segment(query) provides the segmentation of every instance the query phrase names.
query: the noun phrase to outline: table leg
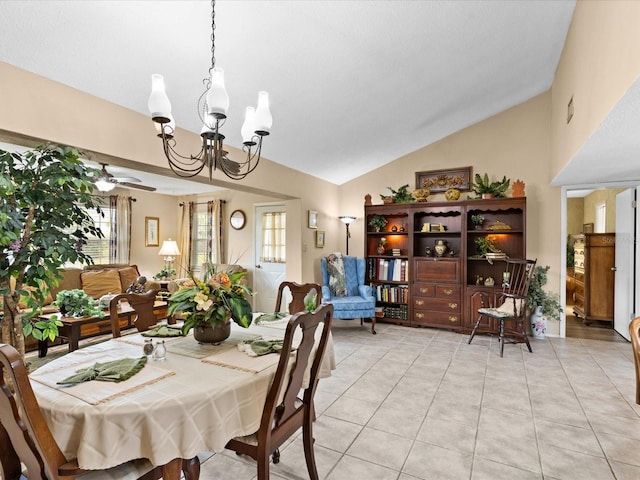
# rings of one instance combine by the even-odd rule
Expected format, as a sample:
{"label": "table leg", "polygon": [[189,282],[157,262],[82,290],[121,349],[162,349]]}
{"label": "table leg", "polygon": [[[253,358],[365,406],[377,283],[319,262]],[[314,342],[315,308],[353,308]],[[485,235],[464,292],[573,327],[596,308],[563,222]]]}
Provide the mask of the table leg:
{"label": "table leg", "polygon": [[80,326],[79,324],[73,324],[70,328],[68,339],[69,344],[68,346],[69,352],[73,352],[79,348]]}
{"label": "table leg", "polygon": [[182,471],[183,459],[177,458],[172,460],[168,463],[162,466],[162,476],[163,480],[179,480]]}
{"label": "table leg", "polygon": [[190,459],[184,459],[182,464],[182,468],[184,475],[185,480],[198,480],[200,473],[200,461],[197,455]]}

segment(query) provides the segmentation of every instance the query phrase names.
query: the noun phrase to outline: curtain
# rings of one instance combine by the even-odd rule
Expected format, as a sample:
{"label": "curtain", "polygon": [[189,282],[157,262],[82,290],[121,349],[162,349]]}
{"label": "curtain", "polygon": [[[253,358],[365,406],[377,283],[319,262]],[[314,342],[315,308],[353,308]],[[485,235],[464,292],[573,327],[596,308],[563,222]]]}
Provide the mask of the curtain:
{"label": "curtain", "polygon": [[178,277],[181,278],[186,277],[191,270],[191,243],[193,232],[192,220],[195,207],[194,202],[189,202],[182,205],[183,209],[179,225],[179,232],[178,245],[181,253],[182,261],[176,263],[176,269]]}
{"label": "curtain", "polygon": [[111,226],[109,252],[109,263],[130,264],[131,232],[131,205],[132,201],[131,197],[120,195],[111,195],[109,198],[111,220],[110,222]]}
{"label": "curtain", "polygon": [[263,214],[262,223],[262,248],[261,261],[272,263],[286,263],[286,212],[268,212]]}
{"label": "curtain", "polygon": [[212,264],[224,263],[222,240],[222,207],[223,201],[219,200],[215,200],[207,202],[207,215],[208,221],[207,236],[207,257]]}

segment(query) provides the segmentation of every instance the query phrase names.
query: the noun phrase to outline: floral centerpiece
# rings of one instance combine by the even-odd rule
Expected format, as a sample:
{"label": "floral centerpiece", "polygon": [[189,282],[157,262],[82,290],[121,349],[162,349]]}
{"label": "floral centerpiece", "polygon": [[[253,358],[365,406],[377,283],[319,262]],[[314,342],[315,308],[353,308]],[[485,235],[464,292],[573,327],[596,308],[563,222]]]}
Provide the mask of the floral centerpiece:
{"label": "floral centerpiece", "polygon": [[242,327],[247,328],[251,324],[252,318],[251,306],[248,299],[252,294],[251,289],[240,282],[248,272],[216,272],[215,267],[211,267],[204,273],[204,279],[200,280],[190,275],[189,279],[180,286],[179,290],[172,294],[169,298],[168,314],[183,313],[185,318],[182,330],[184,336],[193,328],[210,326],[214,328],[219,327],[230,326],[230,318]]}

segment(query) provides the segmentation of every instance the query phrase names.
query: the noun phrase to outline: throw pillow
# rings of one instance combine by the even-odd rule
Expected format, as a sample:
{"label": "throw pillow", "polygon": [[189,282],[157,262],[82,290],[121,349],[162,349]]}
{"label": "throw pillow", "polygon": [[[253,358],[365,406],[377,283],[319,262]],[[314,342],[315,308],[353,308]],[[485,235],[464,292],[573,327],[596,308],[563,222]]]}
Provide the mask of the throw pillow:
{"label": "throw pillow", "polygon": [[329,287],[333,295],[339,297],[347,296],[347,289],[343,258],[341,253],[333,253],[326,257],[327,271],[329,278]]}
{"label": "throw pillow", "polygon": [[119,272],[115,269],[110,269],[108,270],[86,271],[81,274],[81,278],[82,288],[86,294],[95,299],[98,299],[104,295],[111,294],[118,294],[122,292]]}
{"label": "throw pillow", "polygon": [[117,269],[120,277],[121,291],[124,292],[134,283],[140,275],[138,269],[136,265],[133,265],[125,268]]}
{"label": "throw pillow", "polygon": [[[510,316],[514,316],[514,299],[506,299],[500,306],[495,309],[498,311],[504,313]],[[515,299],[515,306],[519,313],[521,311],[523,299]]]}

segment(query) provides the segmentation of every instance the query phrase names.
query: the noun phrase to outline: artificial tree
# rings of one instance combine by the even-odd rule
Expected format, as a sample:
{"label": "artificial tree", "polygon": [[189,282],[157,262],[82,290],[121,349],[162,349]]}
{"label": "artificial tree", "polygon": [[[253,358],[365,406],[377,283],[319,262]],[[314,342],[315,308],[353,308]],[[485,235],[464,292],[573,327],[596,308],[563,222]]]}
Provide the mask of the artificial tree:
{"label": "artificial tree", "polygon": [[[62,277],[58,270],[66,263],[91,263],[91,257],[81,251],[90,236],[104,237],[101,230],[95,226],[88,210],[94,207],[100,214],[99,199],[92,196],[95,178],[99,175],[99,171],[84,165],[80,160],[78,151],[68,147],[46,145],[21,153],[12,153],[0,149],[0,196],[2,200],[0,211],[0,291],[3,299],[2,342],[12,344],[24,357],[25,349],[24,336],[31,334],[39,340],[56,338],[58,323],[32,320],[40,312],[51,285],[57,285]],[[30,309],[22,313],[18,305],[22,297]],[[12,287],[11,279],[16,282]]]}

